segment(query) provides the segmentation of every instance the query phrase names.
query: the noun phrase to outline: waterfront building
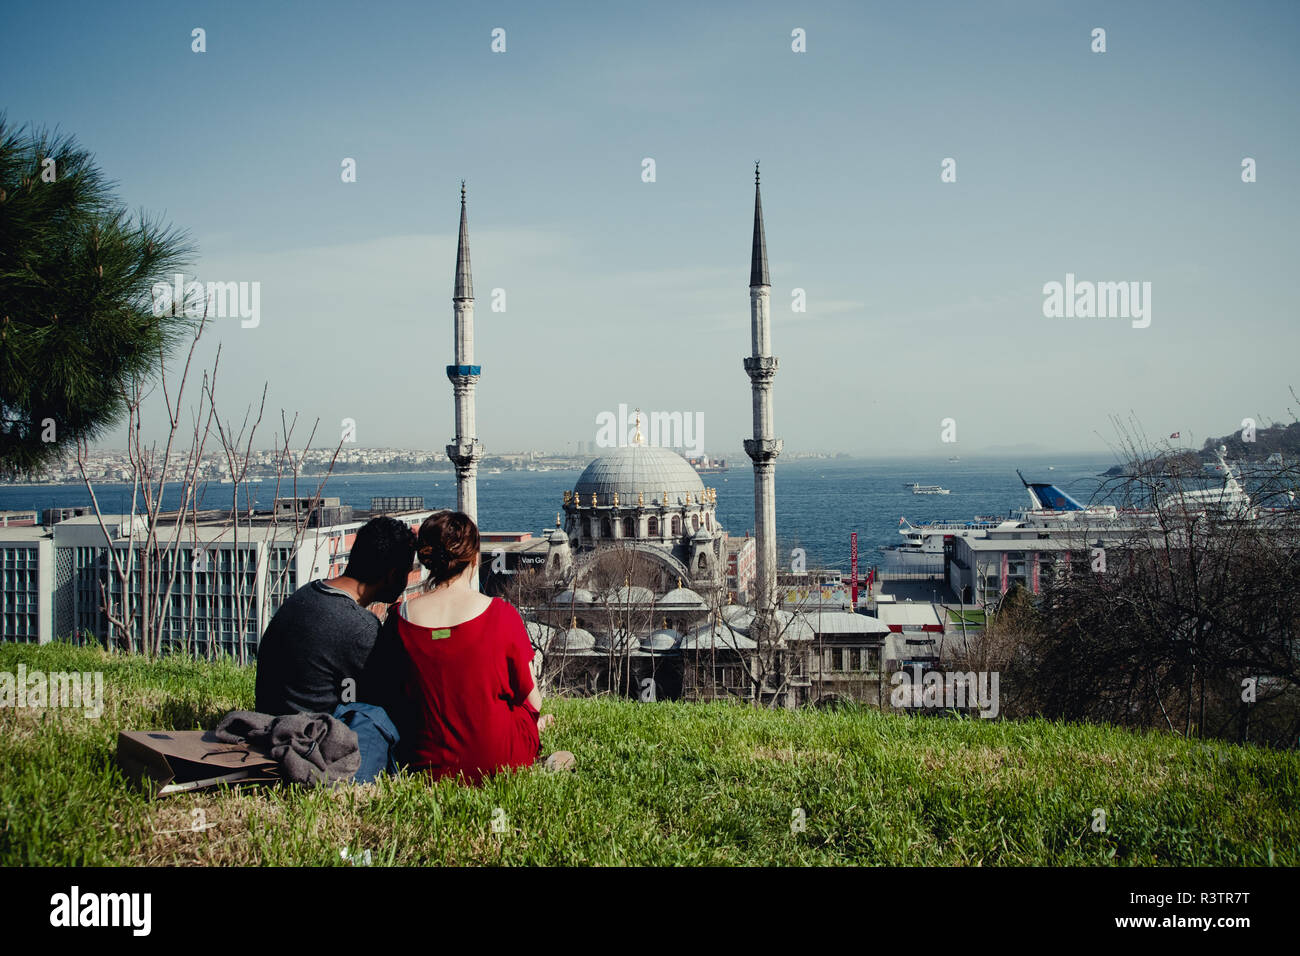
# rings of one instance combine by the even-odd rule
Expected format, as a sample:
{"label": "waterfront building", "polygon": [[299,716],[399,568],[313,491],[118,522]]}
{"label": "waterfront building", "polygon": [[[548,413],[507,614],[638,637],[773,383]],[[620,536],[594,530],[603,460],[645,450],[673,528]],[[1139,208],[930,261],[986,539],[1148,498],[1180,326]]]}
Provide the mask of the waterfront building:
{"label": "waterfront building", "polygon": [[[164,649],[204,655],[218,651],[242,660],[252,659],[270,618],[289,595],[312,580],[342,574],[358,529],[375,514],[339,506],[337,499],[305,500],[279,498],[270,511],[240,516],[237,524],[224,511],[160,515],[153,530],[152,565],[160,570],[160,578],[145,575],[145,587],[167,587],[167,599],[161,610]],[[0,528],[0,639],[44,643],[56,637],[106,645],[116,637],[104,605],[123,606],[123,581],[116,569],[136,557],[137,566],[128,577],[130,603],[138,609],[143,593],[138,557],[149,531],[144,516],[103,515],[103,523],[92,513],[72,516],[45,526]],[[421,508],[393,514],[415,529],[432,512]],[[139,651],[141,639],[138,619],[130,646]],[[412,571],[407,591],[417,587],[422,573]]]}

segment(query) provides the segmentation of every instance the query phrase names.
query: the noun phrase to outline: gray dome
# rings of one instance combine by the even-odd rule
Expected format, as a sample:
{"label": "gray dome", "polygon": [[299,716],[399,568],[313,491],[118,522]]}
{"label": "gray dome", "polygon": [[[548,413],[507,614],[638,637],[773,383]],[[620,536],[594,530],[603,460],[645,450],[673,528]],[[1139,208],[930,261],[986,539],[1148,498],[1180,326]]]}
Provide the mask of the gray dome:
{"label": "gray dome", "polygon": [[557,629],[551,626],[541,623],[532,621],[528,621],[525,625],[534,646],[546,647],[551,643],[557,633]]}
{"label": "gray dome", "polygon": [[740,651],[757,649],[758,645],[755,641],[736,630],[725,625],[714,626],[706,625],[694,629],[682,638],[680,645],[682,650],[725,650]]}
{"label": "gray dome", "polygon": [[654,592],[643,586],[636,585],[630,586],[625,585],[607,592],[604,596],[608,603],[615,606],[646,605],[654,603]]}
{"label": "gray dome", "polygon": [[656,606],[663,607],[698,609],[702,610],[707,609],[708,605],[704,598],[695,591],[682,587],[678,587],[667,592],[656,602]]}
{"label": "gray dome", "polygon": [[561,528],[556,528],[549,536],[549,543],[559,545],[567,544],[568,540],[567,534]]}
{"label": "gray dome", "polygon": [[635,444],[613,449],[590,463],[579,478],[574,489],[579,496],[579,507],[590,507],[592,493],[596,493],[598,505],[613,504],[613,493],[618,492],[620,506],[636,506],[638,493],[644,494],[645,505],[660,504],[663,494],[667,492],[670,504],[678,504],[690,493],[693,503],[698,503],[704,486],[694,468],[681,456],[670,449],[640,444]]}
{"label": "gray dome", "polygon": [[[772,622],[778,638],[784,640],[812,640],[815,636],[815,632],[807,616],[778,608],[774,613]],[[722,627],[748,637],[756,615],[756,610],[753,606],[729,605],[722,609]],[[869,629],[861,633],[873,633]]]}
{"label": "gray dome", "polygon": [[675,649],[681,640],[681,634],[673,628],[662,628],[654,631],[642,639],[640,643],[643,649],[649,651],[665,651]]}
{"label": "gray dome", "polygon": [[754,608],[744,605],[727,605],[721,609],[722,620],[732,628],[746,634],[755,614]]}
{"label": "gray dome", "polygon": [[588,631],[582,628],[571,628],[554,634],[550,643],[551,650],[566,652],[587,651],[595,648],[595,639]]}
{"label": "gray dome", "polygon": [[594,645],[597,650],[619,654],[626,654],[633,651],[637,648],[638,643],[635,637],[622,631],[618,631],[612,634],[603,632],[594,636]]}
{"label": "gray dome", "polygon": [[591,592],[583,588],[570,588],[560,592],[553,597],[551,603],[555,605],[572,605],[576,604],[589,605],[593,604],[595,599]]}

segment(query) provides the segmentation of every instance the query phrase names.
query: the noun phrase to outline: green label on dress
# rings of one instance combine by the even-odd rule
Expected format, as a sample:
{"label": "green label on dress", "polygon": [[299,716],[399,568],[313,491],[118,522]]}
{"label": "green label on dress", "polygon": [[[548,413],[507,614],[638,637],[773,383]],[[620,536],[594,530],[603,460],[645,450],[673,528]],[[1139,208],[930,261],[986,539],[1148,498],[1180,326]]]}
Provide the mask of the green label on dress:
{"label": "green label on dress", "polygon": [[441,629],[435,629],[431,630],[431,639],[435,640],[439,640],[451,637],[451,628],[443,628]]}

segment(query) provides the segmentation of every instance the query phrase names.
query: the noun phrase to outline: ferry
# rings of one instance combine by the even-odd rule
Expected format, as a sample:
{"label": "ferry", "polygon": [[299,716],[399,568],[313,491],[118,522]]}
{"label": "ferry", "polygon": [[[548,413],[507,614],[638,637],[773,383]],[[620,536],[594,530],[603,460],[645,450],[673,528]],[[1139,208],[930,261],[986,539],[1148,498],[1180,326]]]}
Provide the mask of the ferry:
{"label": "ferry", "polygon": [[935,569],[943,564],[945,540],[954,537],[987,537],[987,531],[1000,525],[1003,519],[992,517],[978,516],[972,521],[931,521],[914,525],[905,518],[900,518],[899,534],[904,537],[904,544],[878,547],[883,556],[882,567],[888,570],[904,570]]}
{"label": "ferry", "polygon": [[951,493],[949,489],[945,489],[938,485],[922,485],[918,483],[914,483],[910,486],[913,495],[948,495]]}

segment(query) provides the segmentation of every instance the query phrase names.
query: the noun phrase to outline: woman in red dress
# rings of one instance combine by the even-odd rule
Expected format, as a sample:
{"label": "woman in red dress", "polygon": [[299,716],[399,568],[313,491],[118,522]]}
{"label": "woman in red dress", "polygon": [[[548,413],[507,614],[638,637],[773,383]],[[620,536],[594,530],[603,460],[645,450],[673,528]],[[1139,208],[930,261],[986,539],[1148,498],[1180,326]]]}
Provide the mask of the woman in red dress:
{"label": "woman in red dress", "polygon": [[[445,511],[427,517],[418,534],[417,559],[428,571],[424,593],[390,609],[376,652],[382,672],[388,674],[383,702],[400,733],[399,753],[403,763],[436,777],[459,776],[473,784],[501,770],[532,766],[540,753],[540,734],[554,717],[540,715],[542,700],[529,667],[535,654],[519,612],[508,601],[483,595],[473,586],[479,565],[479,532],[473,521],[464,513]],[[566,754],[560,765],[571,765],[572,757]]]}

